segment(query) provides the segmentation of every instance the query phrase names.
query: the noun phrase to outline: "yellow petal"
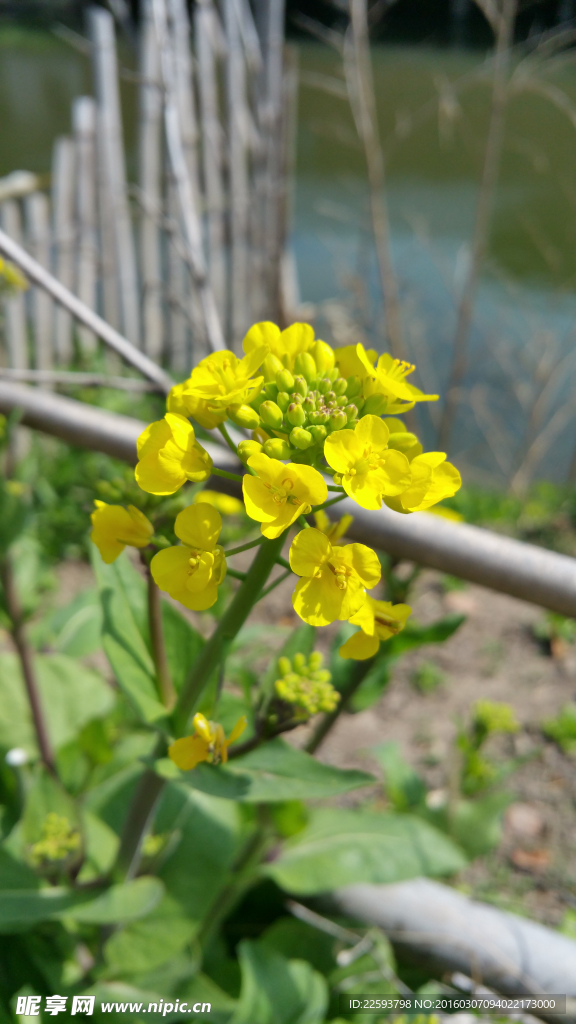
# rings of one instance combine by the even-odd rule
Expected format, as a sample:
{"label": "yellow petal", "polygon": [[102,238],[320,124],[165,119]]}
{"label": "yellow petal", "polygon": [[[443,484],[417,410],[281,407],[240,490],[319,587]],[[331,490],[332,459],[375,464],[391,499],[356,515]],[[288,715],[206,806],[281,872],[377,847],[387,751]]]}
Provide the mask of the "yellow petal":
{"label": "yellow petal", "polygon": [[327,437],[324,444],[324,454],[329,465],[337,472],[344,474],[354,467],[355,463],[361,459],[363,454],[362,449],[354,431],[346,428],[334,432]]}
{"label": "yellow petal", "polygon": [[253,325],[247,333],[243,341],[242,346],[244,353],[247,354],[264,345],[271,351],[274,351],[278,343],[280,336],[280,328],[272,322],[264,321]]}
{"label": "yellow petal", "polygon": [[374,601],[374,621],[376,633],[380,640],[383,641],[397,634],[403,630],[412,611],[411,607],[405,604],[398,604],[394,605],[390,602],[378,601]]}
{"label": "yellow petal", "polygon": [[382,504],[382,491],[380,487],[375,487],[375,483],[385,484],[385,480],[380,480],[374,470],[367,474],[353,476],[345,475],[342,479],[342,484],[346,492],[359,506],[369,510],[377,510],[381,508]]}
{"label": "yellow petal", "polygon": [[188,419],[181,415],[173,413],[167,413],[165,419],[172,433],[172,439],[177,446],[183,451],[189,450],[195,437],[194,430]]}
{"label": "yellow petal", "polygon": [[307,351],[314,342],[314,330],[309,324],[301,323],[294,323],[281,332],[279,343],[279,350],[275,354],[280,355],[287,354],[293,359],[299,354]]}
{"label": "yellow petal", "polygon": [[142,432],[137,441],[137,451],[139,459],[142,459],[149,454],[158,452],[172,435],[171,430],[166,420],[164,419],[152,423]]}
{"label": "yellow petal", "polygon": [[327,485],[323,477],[315,468],[303,465],[291,464],[284,467],[280,462],[281,469],[279,475],[280,485],[286,487],[285,480],[290,480],[293,484],[293,488],[290,492],[300,500],[311,505],[321,504],[327,500],[328,494]]}
{"label": "yellow petal", "polygon": [[189,567],[189,561],[191,554],[190,548],[183,546],[174,546],[158,551],[151,560],[150,569],[153,579],[159,588],[178,600],[181,591],[186,589]]}
{"label": "yellow petal", "polygon": [[372,414],[368,414],[360,419],[355,428],[355,434],[362,446],[370,445],[373,451],[386,448],[389,436],[389,430],[385,423],[378,417]]}
{"label": "yellow petal", "polygon": [[209,743],[213,741],[215,737],[214,730],[204,715],[198,712],[193,716],[193,726],[198,734]]}
{"label": "yellow petal", "polygon": [[380,643],[377,636],[370,636],[360,630],[349,638],[339,649],[339,656],[345,659],[365,660],[374,656],[378,651]]}
{"label": "yellow petal", "polygon": [[125,545],[110,537],[100,534],[95,528],[91,533],[90,538],[99,551],[103,561],[107,564],[112,564],[125,548]]}
{"label": "yellow petal", "polygon": [[191,547],[197,548],[208,551],[212,551],[217,543],[222,527],[222,520],[219,512],[210,504],[204,502],[200,504],[194,504],[184,509],[176,518],[174,528],[177,537]]}
{"label": "yellow petal", "polygon": [[243,476],[243,493],[246,511],[248,516],[258,522],[265,523],[270,523],[274,521],[277,515],[277,506],[273,499],[272,494],[263,481],[247,474]]}
{"label": "yellow petal", "polygon": [[158,495],[165,495],[175,493],[186,481],[186,476],[179,461],[168,459],[163,459],[157,454],[151,452],[143,457],[135,468],[135,479],[143,491]]}
{"label": "yellow petal", "polygon": [[298,615],[307,623],[314,626],[326,626],[338,619],[343,618],[342,607],[346,592],[337,587],[335,578],[329,570],[325,569],[321,578],[303,578],[297,583],[293,596],[293,606]]}
{"label": "yellow petal", "polygon": [[289,558],[291,570],[300,576],[312,577],[319,567],[329,560],[332,553],[332,546],[326,536],[318,530],[310,528],[303,530],[295,536],[290,549]]}
{"label": "yellow petal", "polygon": [[232,743],[242,735],[247,726],[248,722],[246,715],[242,715],[238,720],[234,726],[227,741],[228,745],[232,744]]}
{"label": "yellow petal", "polygon": [[276,539],[295,522],[300,514],[306,513],[310,510],[310,506],[297,506],[286,502],[278,507],[277,515],[273,522],[269,523],[262,523],[261,529],[262,535],[269,539]]}
{"label": "yellow petal", "polygon": [[335,357],[341,376],[347,378],[351,376],[356,376],[361,379],[366,376],[366,372],[372,372],[372,367],[377,357],[376,350],[368,350],[366,354],[370,370],[367,371],[364,363],[359,358],[356,351],[356,344],[335,349]]}
{"label": "yellow petal", "polygon": [[376,553],[370,548],[365,545],[356,543],[340,547],[334,547],[332,561],[336,564],[341,562],[352,568],[365,587],[372,589],[379,581],[381,577],[381,567]]}
{"label": "yellow petal", "polygon": [[209,751],[207,742],[200,736],[196,735],[176,740],[168,749],[168,754],[170,758],[180,769],[185,771],[194,769],[198,763],[207,760]]}

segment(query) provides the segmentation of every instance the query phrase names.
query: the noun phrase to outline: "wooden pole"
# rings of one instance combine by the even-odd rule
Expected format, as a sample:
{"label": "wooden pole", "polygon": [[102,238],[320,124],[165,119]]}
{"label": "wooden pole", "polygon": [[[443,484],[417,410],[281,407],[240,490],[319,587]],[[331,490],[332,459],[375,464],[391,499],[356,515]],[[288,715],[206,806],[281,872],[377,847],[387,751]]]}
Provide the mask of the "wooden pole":
{"label": "wooden pole", "polygon": [[[72,290],[74,282],[74,254],[75,232],[74,218],[75,194],[75,171],[76,157],[74,140],[66,137],[62,137],[56,140],[53,153],[52,182],[52,208],[54,249],[53,262],[55,276],[68,288]],[[73,351],[72,340],[73,323],[69,313],[60,306],[55,308],[54,325],[54,348],[57,361],[61,364],[69,364]]]}
{"label": "wooden pole", "polygon": [[128,200],[119,90],[117,58],[113,16],[101,7],[90,7],[89,12],[89,25],[93,48],[95,86],[99,112],[102,149],[102,163],[103,187],[107,189],[111,208],[120,300],[121,323],[125,334],[133,344],[139,345],[141,340],[140,319],[140,299],[133,231]]}
{"label": "wooden pole", "polygon": [[[72,119],[76,150],[76,191],[75,198],[76,220],[75,291],[82,302],[91,309],[96,310],[97,302],[98,251],[97,238],[96,177],[96,105],[92,97],[82,96],[73,101]],[[78,338],[81,352],[90,352],[96,348],[96,337],[93,332],[82,326],[78,327]]]}
{"label": "wooden pole", "polygon": [[208,272],[210,282],[221,321],[226,319],[226,272],[224,248],[224,196],[222,160],[223,132],[219,117],[218,83],[217,76],[217,58],[222,53],[223,35],[217,13],[210,0],[198,0],[195,9],[195,34],[201,127],[205,206],[207,225]]}
{"label": "wooden pole", "polygon": [[151,0],[144,0],[140,47],[140,68],[139,177],[141,203],[140,222],[140,252],[143,293],[143,328],[145,352],[159,363],[163,353],[162,274],[160,240],[161,242],[160,223],[162,212],[162,92],[158,51]]}
{"label": "wooden pole", "polygon": [[[50,267],[51,257],[50,206],[48,198],[43,192],[35,192],[25,198],[24,205],[27,242],[29,251],[33,257],[43,268]],[[53,363],[52,341],[53,305],[50,297],[43,289],[33,288],[29,295],[30,304],[29,308],[32,331],[32,338],[35,364],[38,369],[51,370]]]}
{"label": "wooden pole", "polygon": [[231,307],[230,326],[233,345],[238,350],[248,327],[248,212],[249,208],[248,191],[247,115],[246,72],[242,49],[240,20],[237,0],[224,0],[224,20],[227,48],[226,77],[228,141],[228,168],[230,203],[231,243]]}
{"label": "wooden pole", "polygon": [[[29,362],[25,305],[25,295],[21,292],[17,292],[3,299],[4,328],[8,366],[15,369],[24,370],[29,368]],[[3,201],[0,207],[0,222],[2,229],[18,242],[22,240],[22,221],[19,203],[13,199]]]}

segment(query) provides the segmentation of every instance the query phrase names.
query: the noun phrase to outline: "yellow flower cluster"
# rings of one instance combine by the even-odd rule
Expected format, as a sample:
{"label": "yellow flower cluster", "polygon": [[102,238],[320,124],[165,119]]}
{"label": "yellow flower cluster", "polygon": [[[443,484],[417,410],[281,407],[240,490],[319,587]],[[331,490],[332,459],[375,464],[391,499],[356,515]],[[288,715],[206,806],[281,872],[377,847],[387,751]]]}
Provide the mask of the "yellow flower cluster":
{"label": "yellow flower cluster", "polygon": [[[363,544],[338,544],[351,522],[350,515],[333,525],[323,510],[331,491],[346,495],[364,509],[380,510],[384,504],[400,514],[429,510],[461,487],[460,474],[441,451],[424,453],[418,438],[398,418],[418,402],[435,400],[438,396],[425,394],[407,381],[415,366],[364,348],[361,344],[335,349],[315,336],[311,325],[295,323],[283,331],[267,321],[253,326],[243,341],[244,357],[222,350],[200,361],[187,380],[171,389],[164,419],[150,425],[139,438],[136,479],[142,490],[155,495],[171,495],[188,482],[203,483],[213,471],[212,459],[196,438],[191,418],[205,430],[219,428],[231,443],[224,426],[226,419],[253,434],[238,444],[238,454],[246,470],[241,480],[245,513],[260,525],[263,538],[276,539],[297,522],[308,527],[297,534],[290,547],[289,564],[298,579],[292,600],[297,614],[306,622],[318,627],[346,619],[361,628],[341,648],[342,657],[367,658],[377,653],[380,643],[403,628],[410,610],[405,606],[375,600],[368,594],[380,581],[381,569],[376,553]],[[151,561],[151,572],[159,587],[194,611],[212,607],[227,569],[223,549],[217,544],[222,522],[216,506],[231,512],[216,496],[198,501],[178,515],[174,531],[182,544],[160,550]],[[99,504],[93,516],[93,539],[106,561],[113,561],[127,543],[141,548],[154,541],[152,525],[137,509]],[[315,515],[316,529],[301,517]]]}
{"label": "yellow flower cluster", "polygon": [[202,713],[196,713],[193,719],[194,733],[190,736],[178,739],[168,747],[169,758],[182,770],[187,771],[194,769],[200,762],[206,761],[213,764],[226,763],[228,759],[228,749],[231,744],[242,735],[247,725],[247,720],[244,715],[237,721],[228,739],[221,724],[208,721]]}
{"label": "yellow flower cluster", "polygon": [[72,855],[79,852],[82,844],[79,831],[72,826],[68,819],[51,811],[44,820],[41,832],[41,838],[30,847],[30,860],[35,867],[47,867],[66,860]]}
{"label": "yellow flower cluster", "polygon": [[328,670],[322,669],[323,657],[320,652],[313,652],[307,660],[302,653],[296,654],[292,660],[286,657],[281,657],[278,662],[279,679],[275,681],[275,690],[278,697],[283,701],[294,706],[299,713],[299,717],[307,718],[320,712],[330,712],[335,709],[340,699],[340,695],[331,684],[331,674]]}

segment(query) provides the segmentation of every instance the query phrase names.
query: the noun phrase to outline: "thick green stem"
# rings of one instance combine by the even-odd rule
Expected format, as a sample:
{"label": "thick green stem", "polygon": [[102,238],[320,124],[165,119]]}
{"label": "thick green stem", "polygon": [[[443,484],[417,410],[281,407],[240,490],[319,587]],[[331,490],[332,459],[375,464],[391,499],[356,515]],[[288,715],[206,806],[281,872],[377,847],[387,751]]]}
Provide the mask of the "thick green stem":
{"label": "thick green stem", "polygon": [[[135,877],[140,862],[142,843],[152,823],[157,803],[166,782],[150,769],[146,769],[138,781],[124,824],[114,873],[116,877],[122,880]],[[166,755],[166,742],[159,738],[154,753],[155,759]]]}
{"label": "thick green stem", "polygon": [[310,753],[314,753],[332,728],[340,715],[348,709],[351,700],[363,681],[368,672],[374,664],[375,657],[369,659],[356,662],[346,686],[341,692],[340,701],[334,710],[323,717],[315,729],[305,748]]}
{"label": "thick green stem", "polygon": [[219,662],[230,641],[234,639],[244,624],[259,597],[283,545],[284,537],[282,536],[274,540],[267,540],[261,545],[246,577],[214,632],[201,651],[183,688],[173,715],[173,726],[175,735],[180,736],[184,734],[190,716],[202,692]]}
{"label": "thick green stem", "polygon": [[218,476],[237,482],[242,482],[242,476],[238,474],[231,473],[227,471],[222,470],[212,466],[212,474]]}
{"label": "thick green stem", "polygon": [[159,589],[153,579],[148,565],[146,565],[148,577],[148,616],[153,660],[156,668],[157,684],[160,698],[166,707],[171,710],[176,702],[176,692],[173,684],[167,659],[162,620],[161,598]]}

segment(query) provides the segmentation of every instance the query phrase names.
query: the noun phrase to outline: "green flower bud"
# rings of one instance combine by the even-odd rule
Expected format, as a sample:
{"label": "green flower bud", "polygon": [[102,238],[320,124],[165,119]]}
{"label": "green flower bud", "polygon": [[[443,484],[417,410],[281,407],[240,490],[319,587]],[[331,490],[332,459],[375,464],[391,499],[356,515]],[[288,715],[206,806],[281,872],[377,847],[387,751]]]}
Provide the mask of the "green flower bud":
{"label": "green flower bud", "polygon": [[357,418],[358,412],[356,405],[352,404],[348,404],[344,410],[346,414],[348,423]]}
{"label": "green flower bud", "polygon": [[260,371],[264,376],[266,382],[271,382],[275,381],[276,375],[284,369],[282,362],[277,357],[270,353],[266,357],[263,363]]}
{"label": "green flower bud", "polygon": [[237,426],[248,429],[253,430],[257,428],[260,420],[259,413],[248,405],[243,404],[239,405],[229,406],[227,410],[229,417]]}
{"label": "green flower bud", "polygon": [[317,376],[317,368],[314,359],[309,352],[297,354],[295,361],[295,370],[298,375],[302,375],[307,382],[308,383],[312,382]]}
{"label": "green flower bud", "polygon": [[328,413],[318,410],[309,414],[308,418],[310,423],[314,425],[318,425],[327,424],[329,417]]}
{"label": "green flower bud", "polygon": [[289,445],[285,440],[278,438],[270,438],[264,444],[263,449],[264,453],[270,458],[282,461],[289,460],[292,456],[292,451]]}
{"label": "green flower bud", "polygon": [[323,375],[334,367],[335,363],[335,355],[333,349],[328,344],[318,339],[311,347],[310,352],[313,357],[319,374]]}
{"label": "green flower bud", "polygon": [[291,372],[285,368],[277,373],[275,380],[279,390],[290,393],[294,387],[294,378]]}
{"label": "green flower bud", "polygon": [[347,379],[340,377],[334,381],[332,385],[332,389],[338,397],[346,394],[348,385]]}
{"label": "green flower bud", "polygon": [[385,410],[388,402],[386,395],[373,394],[365,401],[363,411],[364,415],[370,414],[378,416],[382,414]]}
{"label": "green flower bud", "polygon": [[331,390],[331,381],[327,376],[322,378],[318,382],[318,389],[321,395],[324,395]]}
{"label": "green flower bud", "polygon": [[301,427],[306,421],[306,413],[302,405],[293,402],[288,408],[286,415],[288,422],[294,427]]}
{"label": "green flower bud", "polygon": [[312,425],[308,427],[308,430],[311,435],[313,439],[314,444],[322,442],[326,438],[327,434],[326,428],[322,425]]}
{"label": "green flower bud", "polygon": [[283,412],[285,412],[290,404],[290,397],[288,393],[284,391],[280,391],[277,396],[276,402]]}
{"label": "green flower bud", "polygon": [[356,396],[353,403],[356,407],[359,413],[363,411],[365,404],[365,399],[360,395]]}
{"label": "green flower bud", "polygon": [[260,406],[268,397],[264,389],[262,389],[251,401],[250,405],[255,409],[258,410]]}
{"label": "green flower bud", "polygon": [[311,393],[302,401],[302,406],[305,412],[309,413],[316,410],[316,403]]}
{"label": "green flower bud", "polygon": [[333,367],[327,371],[326,375],[330,380],[333,385],[335,380],[339,378],[339,372],[337,367]]}
{"label": "green flower bud", "polygon": [[290,402],[301,405],[305,400],[300,393],[294,391],[290,396]]}
{"label": "green flower bud", "polygon": [[297,653],[293,659],[293,668],[296,673],[301,673],[306,665],[306,659],[303,653]]}
{"label": "green flower bud", "polygon": [[306,379],[301,375],[297,375],[294,379],[294,392],[298,393],[303,399],[308,393],[308,385]]}
{"label": "green flower bud", "polygon": [[344,428],[347,424],[347,418],[346,413],[342,410],[338,410],[330,416],[329,424],[331,430],[338,430]]}
{"label": "green flower bud", "polygon": [[301,427],[294,427],[290,434],[290,443],[301,450],[306,450],[312,443],[313,439],[309,431],[304,429]]}
{"label": "green flower bud", "polygon": [[279,406],[273,401],[265,401],[260,408],[260,417],[264,425],[274,429],[280,429],[283,421],[283,413]]}
{"label": "green flower bud", "polygon": [[353,398],[354,396],[359,394],[362,390],[362,382],[359,377],[354,376],[350,376],[347,381],[346,393],[349,398]]}
{"label": "green flower bud", "polygon": [[324,394],[324,401],[326,405],[330,405],[335,404],[336,400],[336,396],[334,392],[330,390]]}
{"label": "green flower bud", "polygon": [[324,659],[322,654],[318,651],[314,651],[309,655],[308,663],[310,670],[314,672],[321,668]]}
{"label": "green flower bud", "polygon": [[290,659],[282,655],[278,660],[278,669],[281,676],[283,677],[290,673],[292,669]]}
{"label": "green flower bud", "polygon": [[238,446],[238,453],[242,462],[247,463],[248,459],[252,456],[259,453],[263,450],[263,446],[256,441],[250,440],[242,440]]}
{"label": "green flower bud", "polygon": [[278,393],[278,388],[275,382],[267,382],[264,387],[265,396],[266,396],[265,400],[270,400],[275,401]]}
{"label": "green flower bud", "polygon": [[345,408],[348,404],[348,398],[345,395],[337,397],[335,405],[340,408]]}

